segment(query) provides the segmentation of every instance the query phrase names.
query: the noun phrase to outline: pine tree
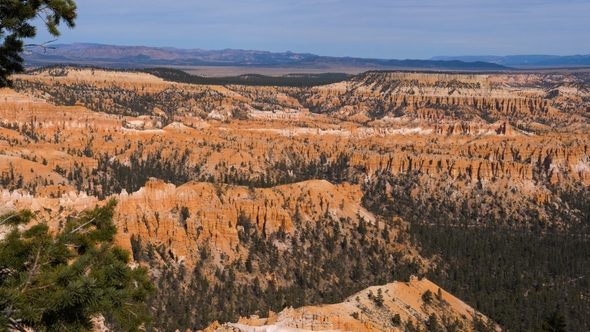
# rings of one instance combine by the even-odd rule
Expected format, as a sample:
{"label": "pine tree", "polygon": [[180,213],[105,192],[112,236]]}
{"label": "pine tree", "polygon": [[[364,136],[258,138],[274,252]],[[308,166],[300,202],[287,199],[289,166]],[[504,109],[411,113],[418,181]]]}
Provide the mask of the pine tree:
{"label": "pine tree", "polygon": [[379,288],[377,294],[377,295],[374,300],[376,304],[380,307],[382,307],[384,302],[384,298],[383,293],[381,289],[382,288]]}
{"label": "pine tree", "polygon": [[[49,1],[39,0],[0,0],[0,39],[4,39],[0,47],[0,87],[11,86],[12,82],[8,77],[15,73],[20,73],[24,71],[23,63],[23,59],[20,55],[23,51],[24,44],[23,39],[28,38],[32,38],[36,36],[36,27],[29,23],[34,19],[39,16],[44,22],[49,33],[53,36],[57,37],[61,34],[57,28],[62,21],[70,28],[75,27],[76,9],[76,5],[73,0],[53,0]],[[44,47],[43,45],[36,45]]]}
{"label": "pine tree", "polygon": [[433,298],[433,295],[431,291],[430,290],[426,290],[422,295],[422,299],[425,303],[430,304]]}
{"label": "pine tree", "polygon": [[544,320],[541,325],[538,331],[543,332],[547,331],[554,332],[565,332],[566,330],[565,318],[560,312],[556,310],[556,311]]}
{"label": "pine tree", "polygon": [[10,229],[0,241],[0,330],[20,330],[31,329],[41,331],[84,331],[92,328],[92,318],[102,314],[114,321],[118,329],[134,331],[150,319],[145,310],[144,300],[156,290],[148,278],[146,268],[129,268],[130,253],[114,245],[114,237],[117,231],[112,219],[116,202],[112,199],[104,206],[85,213],[82,217],[68,221],[63,230],[56,233],[51,231],[47,224],[39,222],[23,231],[20,226],[31,223],[35,216],[29,210],[0,217],[0,225]]}

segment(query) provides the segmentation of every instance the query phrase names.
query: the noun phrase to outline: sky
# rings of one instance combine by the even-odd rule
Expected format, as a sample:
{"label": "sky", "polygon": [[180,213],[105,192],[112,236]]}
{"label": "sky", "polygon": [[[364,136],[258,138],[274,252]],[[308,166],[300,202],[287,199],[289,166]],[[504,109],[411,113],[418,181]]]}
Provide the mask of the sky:
{"label": "sky", "polygon": [[[75,29],[69,30],[64,24],[58,43],[86,42],[116,45],[161,47],[196,48],[215,50],[228,48],[280,52],[310,53],[326,56],[344,56],[389,59],[427,59],[434,56],[541,54],[568,55],[590,53],[590,0],[388,0],[120,0],[75,0],[78,7],[78,16]],[[35,43],[53,39],[40,26]]]}

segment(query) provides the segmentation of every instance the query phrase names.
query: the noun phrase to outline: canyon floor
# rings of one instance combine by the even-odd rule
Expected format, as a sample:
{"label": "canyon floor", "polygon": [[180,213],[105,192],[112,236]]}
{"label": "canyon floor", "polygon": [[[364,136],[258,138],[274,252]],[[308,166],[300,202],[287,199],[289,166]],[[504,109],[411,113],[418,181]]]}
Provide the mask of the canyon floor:
{"label": "canyon floor", "polygon": [[[555,312],[563,316],[570,331],[589,329],[590,249],[590,75],[585,71],[552,71],[496,74],[368,71],[338,83],[314,87],[212,86],[175,83],[146,73],[85,68],[51,67],[16,77],[15,88],[0,90],[0,152],[1,210],[32,209],[40,220],[58,229],[65,219],[116,197],[117,244],[133,252],[135,264],[148,266],[160,293],[148,303],[155,318],[150,330],[222,329],[250,331],[247,325],[314,330],[495,330],[526,331],[537,327]],[[384,299],[375,301],[380,288]]]}

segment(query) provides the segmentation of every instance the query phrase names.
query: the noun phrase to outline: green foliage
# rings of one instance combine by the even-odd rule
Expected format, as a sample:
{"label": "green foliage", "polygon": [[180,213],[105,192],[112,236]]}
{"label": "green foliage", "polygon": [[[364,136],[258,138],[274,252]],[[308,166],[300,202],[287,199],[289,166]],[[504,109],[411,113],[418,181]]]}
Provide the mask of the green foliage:
{"label": "green foliage", "polygon": [[543,321],[541,325],[538,330],[540,332],[566,332],[566,325],[564,316],[558,311],[556,311],[545,319]]}
{"label": "green foliage", "polygon": [[401,325],[402,322],[401,317],[399,314],[400,313],[396,313],[392,318],[392,324],[397,325],[397,326]]}
{"label": "green foliage", "polygon": [[[366,234],[358,233],[356,222],[344,218],[338,221],[323,217],[313,221],[299,221],[294,234],[277,231],[265,235],[255,222],[241,214],[237,224],[239,241],[235,246],[241,257],[219,269],[214,255],[205,255],[197,262],[193,271],[182,278],[177,264],[170,262],[164,249],[155,251],[161,256],[149,261],[150,266],[163,272],[154,281],[158,286],[158,296],[148,300],[148,307],[155,308],[153,322],[147,327],[148,331],[185,329],[202,330],[216,320],[222,322],[237,321],[239,317],[258,313],[263,315],[270,310],[278,312],[287,307],[336,303],[369,286],[383,284],[397,280],[408,280],[411,275],[418,274],[420,266],[408,258],[393,245],[386,245],[381,238],[381,228],[366,221]],[[372,298],[376,305],[385,298],[383,293],[378,290]],[[281,250],[279,243],[290,246],[289,250]],[[143,253],[151,250],[149,244],[144,244]],[[277,278],[272,280],[265,278],[267,273]]]}
{"label": "green foliage", "polygon": [[180,212],[181,218],[183,222],[187,222],[186,221],[190,216],[190,212],[187,206],[182,206],[180,210]]}
{"label": "green foliage", "polygon": [[36,27],[29,23],[36,17],[40,17],[44,22],[49,33],[53,36],[58,36],[61,34],[57,28],[62,21],[70,28],[74,27],[74,21],[76,17],[76,5],[73,0],[53,0],[49,1],[29,0],[0,0],[0,39],[4,39],[0,47],[0,87],[12,86],[12,81],[8,77],[15,73],[24,72],[23,59],[20,55],[23,51],[24,44],[23,39],[28,38],[32,38],[36,36]]}
{"label": "green foliage", "polygon": [[442,296],[442,292],[441,288],[438,288],[437,295],[436,293],[436,297],[440,302],[443,298]]}
{"label": "green foliage", "polygon": [[495,332],[496,328],[495,324],[491,321],[487,322],[487,323],[477,314],[475,314],[473,318],[472,325],[473,330],[477,332]]}
{"label": "green foliage", "polygon": [[166,68],[147,68],[139,70],[154,75],[168,81],[174,82],[194,84],[213,85],[229,85],[233,84],[238,85],[261,86],[276,86],[299,87],[310,87],[335,83],[343,81],[351,77],[347,74],[337,73],[307,74],[292,74],[279,77],[267,76],[256,74],[251,74],[229,77],[206,77],[191,75],[181,70]]}
{"label": "green foliage", "polygon": [[422,295],[422,299],[425,303],[430,304],[432,302],[433,298],[433,294],[430,290],[426,290]]}
{"label": "green foliage", "polygon": [[13,226],[24,225],[31,221],[30,220],[34,218],[34,214],[29,210],[22,210],[17,213],[10,213],[0,216],[0,226]]}
{"label": "green foliage", "polygon": [[414,325],[414,321],[411,319],[405,323],[405,331],[408,332],[420,332],[422,331],[419,324]]}
{"label": "green foliage", "polygon": [[378,295],[374,298],[374,302],[378,305],[376,306],[382,307],[384,302],[384,299],[383,294],[381,288],[379,288],[377,294]]}
{"label": "green foliage", "polygon": [[464,327],[463,322],[458,319],[458,318],[451,319],[447,318],[449,317],[443,316],[442,320],[445,328],[447,332],[456,332],[465,331]]}
{"label": "green foliage", "polygon": [[428,331],[433,332],[443,332],[444,330],[440,323],[439,322],[435,314],[433,313],[431,314],[430,315],[427,323],[428,329]]}
{"label": "green foliage", "polygon": [[131,269],[128,265],[130,261],[129,253],[113,244],[116,228],[112,221],[116,200],[111,200],[104,206],[87,212],[80,218],[69,220],[61,231],[54,234],[44,222],[36,224],[23,231],[17,226],[28,224],[34,216],[28,211],[1,217],[4,223],[12,228],[0,242],[0,330],[28,328],[41,331],[71,331],[88,330],[92,328],[91,318],[103,313],[111,318],[119,329],[136,330],[149,319],[144,306],[144,300],[156,290],[149,280],[146,268]]}
{"label": "green foliage", "polygon": [[[427,187],[419,182],[428,176],[415,173],[394,176],[386,175],[374,177],[371,182],[364,184],[364,205],[371,211],[379,215],[400,216],[411,225],[408,229],[409,239],[414,245],[421,248],[421,254],[425,257],[436,257],[439,265],[426,273],[426,277],[487,316],[504,328],[513,331],[534,331],[555,309],[556,304],[569,309],[563,311],[564,320],[570,331],[587,331],[590,326],[590,299],[587,295],[590,283],[590,265],[588,261],[590,226],[590,189],[586,187],[573,187],[566,189],[552,188],[571,209],[567,211],[552,204],[538,204],[531,202],[522,203],[511,212],[504,208],[502,199],[481,188],[474,188],[462,198],[453,199],[452,190],[431,197]],[[563,228],[539,224],[539,211],[554,220],[568,226]],[[415,188],[421,191],[414,196],[405,194]],[[454,183],[450,180],[447,187],[452,188]]]}

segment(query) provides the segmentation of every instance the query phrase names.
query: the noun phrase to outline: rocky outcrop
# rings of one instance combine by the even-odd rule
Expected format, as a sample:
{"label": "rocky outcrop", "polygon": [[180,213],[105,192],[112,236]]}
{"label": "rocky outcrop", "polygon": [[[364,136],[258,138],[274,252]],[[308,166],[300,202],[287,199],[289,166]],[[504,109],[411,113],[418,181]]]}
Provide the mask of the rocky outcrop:
{"label": "rocky outcrop", "polygon": [[[310,331],[405,331],[404,325],[410,322],[421,329],[428,329],[427,322],[432,321],[431,315],[435,316],[438,323],[442,325],[442,321],[449,322],[456,322],[462,331],[472,331],[473,320],[477,318],[491,325],[488,319],[466,304],[445,291],[425,278],[419,280],[413,276],[409,282],[396,282],[381,286],[371,287],[349,297],[342,303],[313,307],[287,308],[279,313],[269,312],[268,318],[260,318],[258,315],[240,318],[237,323],[212,324],[206,331],[227,332],[252,332],[261,330],[286,331],[298,330]],[[423,296],[426,292],[430,292],[431,296]]]}
{"label": "rocky outcrop", "polygon": [[[238,231],[243,228],[239,223],[240,219],[250,221],[265,237],[282,229],[293,234],[295,229],[321,217],[329,216],[335,220],[346,219],[357,223],[360,216],[369,223],[375,223],[375,217],[360,205],[361,194],[359,187],[346,184],[336,186],[326,181],[315,180],[263,189],[193,182],[177,187],[154,178],[138,191],[130,194],[125,191],[114,197],[118,200],[115,221],[118,228],[117,243],[126,249],[131,250],[131,236],[138,236],[153,246],[165,245],[172,260],[192,265],[204,243],[232,258],[235,254],[235,246],[239,243]],[[49,220],[55,228],[68,215],[92,208],[101,203],[97,198],[73,192],[65,193],[59,198],[37,197],[27,193],[4,190],[0,194],[1,213],[13,210],[30,209],[36,212],[41,220]]]}
{"label": "rocky outcrop", "polygon": [[[388,195],[417,213],[441,207],[450,223],[465,211],[465,222],[478,226],[485,222],[498,221],[498,227],[565,227],[580,220],[576,209],[563,202],[590,185],[590,143],[585,89],[540,86],[534,77],[509,76],[505,85],[493,75],[398,73],[368,73],[346,82],[315,88],[248,87],[238,86],[215,87],[169,83],[147,76],[124,73],[82,70],[60,77],[48,75],[22,76],[21,94],[7,89],[0,90],[0,173],[2,210],[30,208],[53,227],[60,227],[60,221],[113,197],[118,200],[115,220],[119,230],[118,244],[138,252],[136,238],[153,253],[151,263],[190,269],[211,252],[208,269],[202,278],[211,281],[232,264],[245,285],[255,277],[245,273],[250,243],[242,246],[240,234],[248,228],[284,255],[303,228],[321,225],[344,231],[342,236],[351,239],[362,231],[359,218],[379,226],[366,244],[381,244],[393,253],[389,259],[420,259],[422,267],[431,264],[420,257],[404,235],[404,222],[381,199]],[[443,291],[441,297],[454,308],[446,313],[444,301],[436,311],[420,301],[422,291],[439,292],[427,280],[383,286],[356,295],[330,313],[318,308],[317,315],[294,309],[266,318],[243,318],[238,326],[285,323],[288,328],[323,329],[396,329],[382,322],[398,312],[401,320],[422,324],[433,312],[438,320],[445,314],[469,324],[470,312]],[[378,220],[360,205],[370,198],[385,213]],[[380,288],[389,312],[377,307],[373,298]],[[253,271],[265,278],[258,261],[253,259]],[[296,282],[279,276],[277,283]],[[285,231],[287,240],[276,240]],[[270,272],[265,280],[275,281]]]}
{"label": "rocky outcrop", "polygon": [[[524,74],[516,74],[511,76],[490,74],[486,75],[442,74],[430,73],[368,72],[345,82],[315,88],[305,94],[305,101],[319,112],[350,117],[359,114],[368,115],[373,118],[379,119],[384,117],[405,115],[424,122],[433,123],[468,120],[477,123],[489,123],[510,120],[551,122],[560,127],[569,126],[572,122],[588,126],[588,119],[577,115],[584,113],[590,96],[590,90],[586,88],[572,87],[569,81],[577,78],[568,77],[552,78],[561,80],[556,93],[565,96],[561,98],[547,98],[548,93],[537,85],[538,79],[532,79],[527,87],[518,76],[528,76]],[[499,84],[498,77],[502,77],[510,84]]]}
{"label": "rocky outcrop", "polygon": [[381,171],[397,174],[415,171],[435,176],[439,176],[444,173],[456,178],[461,175],[478,180],[486,180],[506,178],[522,181],[533,180],[533,169],[541,169],[547,177],[553,177],[556,182],[559,178],[555,174],[561,172],[565,174],[560,179],[564,180],[567,176],[571,181],[587,183],[588,173],[587,169],[590,164],[589,143],[573,142],[570,147],[566,147],[560,143],[560,147],[553,147],[545,145],[545,139],[538,137],[530,137],[525,140],[515,139],[498,141],[494,139],[477,141],[456,149],[443,150],[445,145],[439,142],[437,146],[438,152],[430,145],[412,145],[412,152],[405,148],[396,153],[359,152],[351,154],[351,163],[365,170],[369,175]]}
{"label": "rocky outcrop", "polygon": [[[120,202],[117,208],[117,226],[123,231],[118,234],[118,242],[126,248],[131,250],[130,235],[136,235],[155,245],[166,244],[173,259],[186,261],[190,264],[201,244],[208,243],[215,249],[232,256],[235,245],[239,243],[238,232],[241,228],[238,222],[239,218],[244,218],[256,225],[263,235],[269,235],[281,229],[291,233],[308,220],[316,220],[319,216],[330,215],[335,219],[348,218],[356,222],[359,215],[369,222],[374,222],[374,217],[360,206],[360,193],[359,188],[347,184],[335,186],[326,181],[311,181],[265,189],[216,185],[208,183],[188,183],[179,187],[154,179],[147,183],[145,187],[132,194],[124,192],[119,195]],[[292,220],[296,214],[299,221]]]}

